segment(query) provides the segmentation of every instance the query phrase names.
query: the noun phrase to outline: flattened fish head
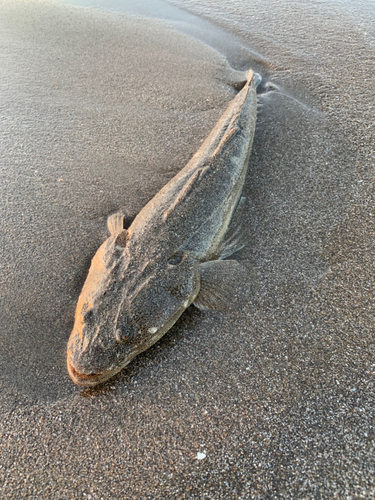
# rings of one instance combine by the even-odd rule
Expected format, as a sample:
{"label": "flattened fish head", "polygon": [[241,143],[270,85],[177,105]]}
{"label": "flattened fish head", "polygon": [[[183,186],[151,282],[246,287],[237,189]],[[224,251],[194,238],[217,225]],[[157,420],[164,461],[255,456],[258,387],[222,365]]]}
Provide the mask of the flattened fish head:
{"label": "flattened fish head", "polygon": [[147,348],[165,333],[175,322],[185,309],[189,306],[196,296],[199,290],[199,277],[196,262],[188,253],[176,252],[167,259],[162,259],[149,265],[144,271],[143,275],[139,277],[135,289],[124,295],[115,326],[115,336],[120,345],[132,341]]}
{"label": "flattened fish head", "polygon": [[119,303],[112,299],[118,295],[119,285],[118,280],[120,264],[123,257],[126,240],[126,230],[119,234],[113,235],[101,245],[92,260],[90,269],[77,303],[74,326],[68,342],[67,355],[67,363],[69,374],[74,382],[81,385],[95,385],[100,382],[102,373],[110,367],[115,366],[117,358],[116,341],[112,333],[114,319],[117,315]]}
{"label": "flattened fish head", "polygon": [[74,327],[69,340],[67,364],[69,373],[73,381],[79,385],[93,386],[106,381],[128,364],[136,355],[147,349],[167,332],[188,306],[192,303],[199,291],[199,276],[196,262],[191,255],[180,251],[175,252],[166,258],[151,259],[143,258],[129,260],[129,256],[119,244],[125,242],[125,235],[113,235],[99,249],[92,262],[90,270],[77,305]]}

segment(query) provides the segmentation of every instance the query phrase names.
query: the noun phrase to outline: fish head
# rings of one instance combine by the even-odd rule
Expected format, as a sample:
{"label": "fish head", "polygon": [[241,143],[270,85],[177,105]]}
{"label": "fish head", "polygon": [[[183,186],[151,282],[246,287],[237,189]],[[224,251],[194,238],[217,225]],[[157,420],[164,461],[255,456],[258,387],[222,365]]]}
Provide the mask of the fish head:
{"label": "fish head", "polygon": [[147,252],[132,255],[126,248],[126,230],[124,232],[110,237],[99,249],[94,257],[77,305],[74,326],[68,344],[67,363],[70,376],[77,385],[94,386],[107,380],[117,373],[138,354],[148,348],[166,333],[195,298],[199,290],[199,276],[196,262],[191,254],[178,250],[169,254],[147,256]]}
{"label": "fish head", "polygon": [[115,321],[115,337],[119,344],[125,344],[130,340],[135,339],[139,343],[152,341],[150,345],[155,342],[154,337],[160,338],[175,322],[182,313],[193,301],[199,290],[199,277],[197,264],[191,254],[179,250],[168,257],[164,257],[149,261],[143,265],[142,272],[136,273],[137,277],[134,287],[128,288],[122,297],[122,302]]}

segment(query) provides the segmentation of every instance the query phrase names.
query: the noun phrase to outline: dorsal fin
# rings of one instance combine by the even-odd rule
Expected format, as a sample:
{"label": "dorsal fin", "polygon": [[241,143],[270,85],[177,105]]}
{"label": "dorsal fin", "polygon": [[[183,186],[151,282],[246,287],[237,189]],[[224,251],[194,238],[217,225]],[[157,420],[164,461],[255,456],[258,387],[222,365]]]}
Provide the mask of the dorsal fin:
{"label": "dorsal fin", "polygon": [[[241,127],[239,123],[240,119],[243,109],[243,104],[246,100],[248,91],[254,77],[253,71],[251,69],[248,74],[247,79],[241,91],[242,93],[242,97],[241,101],[237,104],[238,108],[233,116],[230,121],[225,132],[213,154],[213,156],[218,155],[225,146],[241,131]],[[246,87],[247,85],[247,89],[243,89]]]}
{"label": "dorsal fin", "polygon": [[174,199],[172,203],[164,213],[164,220],[166,220],[171,213],[185,200],[187,199],[193,190],[194,187],[198,184],[205,169],[204,167],[202,168],[198,168],[188,180],[185,185],[178,194],[178,196]]}
{"label": "dorsal fin", "polygon": [[235,120],[231,120],[233,121],[229,124],[228,129],[222,138],[219,144],[213,154],[213,157],[217,155],[221,152],[225,145],[227,145],[240,131],[241,130],[237,123],[231,123]]}
{"label": "dorsal fin", "polygon": [[122,232],[124,229],[125,216],[121,213],[115,213],[111,215],[110,215],[107,220],[107,226],[109,230],[112,235],[115,234]]}

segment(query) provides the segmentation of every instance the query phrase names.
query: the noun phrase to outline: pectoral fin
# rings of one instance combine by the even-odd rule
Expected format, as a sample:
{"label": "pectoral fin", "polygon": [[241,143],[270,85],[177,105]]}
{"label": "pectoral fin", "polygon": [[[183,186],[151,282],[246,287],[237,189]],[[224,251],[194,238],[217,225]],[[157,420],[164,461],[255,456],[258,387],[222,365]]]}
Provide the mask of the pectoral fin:
{"label": "pectoral fin", "polygon": [[203,263],[198,266],[200,278],[200,291],[193,303],[196,307],[202,310],[225,310],[235,306],[239,307],[245,303],[254,284],[254,277],[249,269],[234,260],[216,260]]}

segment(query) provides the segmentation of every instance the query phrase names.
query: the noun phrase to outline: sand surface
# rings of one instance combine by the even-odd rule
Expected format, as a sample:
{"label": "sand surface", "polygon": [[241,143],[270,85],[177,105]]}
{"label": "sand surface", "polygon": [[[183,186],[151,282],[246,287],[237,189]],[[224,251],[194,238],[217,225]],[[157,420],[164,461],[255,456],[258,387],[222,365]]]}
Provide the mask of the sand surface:
{"label": "sand surface", "polygon": [[[0,8],[0,426],[0,498],[124,499],[189,498],[368,498],[375,496],[374,437],[374,162],[375,16],[370,2],[226,1],[173,2],[207,20],[197,22],[196,36],[219,51],[175,30],[193,33],[194,17],[166,6],[164,21],[39,1],[0,1]],[[243,309],[224,313],[203,313],[191,307],[167,335],[110,382],[96,390],[81,390],[71,383],[65,368],[65,348],[72,327],[75,305],[93,254],[106,236],[106,216],[124,206],[131,217],[191,158],[235,93],[229,83],[238,78],[227,62],[239,70],[253,67],[263,74],[257,130],[244,192],[249,201],[243,224],[251,243],[236,256],[254,270],[254,290]]]}

